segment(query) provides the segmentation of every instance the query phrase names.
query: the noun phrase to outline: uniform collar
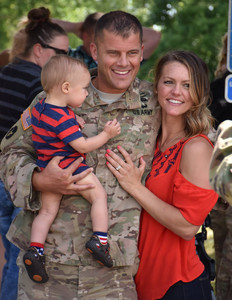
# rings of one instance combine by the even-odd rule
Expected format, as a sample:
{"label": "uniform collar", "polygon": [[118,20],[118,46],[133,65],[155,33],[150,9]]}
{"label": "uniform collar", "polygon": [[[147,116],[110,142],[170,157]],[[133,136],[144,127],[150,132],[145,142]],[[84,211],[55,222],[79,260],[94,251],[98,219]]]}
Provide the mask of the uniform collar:
{"label": "uniform collar", "polygon": [[[107,104],[101,100],[96,92],[90,87],[88,90],[89,94],[85,101],[86,104],[93,107],[97,105],[98,106],[108,106],[109,110],[122,108],[123,109],[134,109],[141,108],[141,99],[140,95],[139,88],[140,79],[136,78],[135,79],[131,84],[127,90],[121,97],[119,100],[111,104]],[[91,75],[91,79],[97,76],[97,68],[90,70]]]}

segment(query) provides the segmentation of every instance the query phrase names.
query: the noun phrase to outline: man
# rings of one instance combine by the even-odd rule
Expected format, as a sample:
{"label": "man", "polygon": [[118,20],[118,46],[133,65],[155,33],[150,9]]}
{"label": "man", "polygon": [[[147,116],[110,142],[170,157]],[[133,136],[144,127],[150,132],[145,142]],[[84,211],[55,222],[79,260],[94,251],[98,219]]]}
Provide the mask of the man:
{"label": "man", "polygon": [[232,121],[226,120],[219,125],[217,132],[217,137],[213,154],[211,161],[210,172],[210,181],[213,188],[218,194],[220,197],[213,212],[213,221],[212,226],[217,243],[215,244],[216,262],[216,269],[217,273],[216,280],[216,291],[218,300],[232,299],[232,276],[231,267],[232,263],[231,254],[231,235],[232,221],[231,217],[232,211],[232,142],[231,138],[232,136]]}
{"label": "man", "polygon": [[[104,13],[98,12],[94,12],[96,13],[89,14],[83,22],[72,22],[55,19],[52,20],[57,23],[61,26],[68,32],[73,33],[79,38],[83,41],[83,45],[79,46],[75,49],[70,47],[68,55],[82,60],[85,62],[89,69],[96,68],[97,66],[97,61],[93,58],[91,54],[90,47],[91,43],[94,42],[94,33],[96,24],[98,20]],[[143,27],[143,42],[144,46],[143,55],[143,61],[149,59],[152,54],[159,44],[161,39],[161,32],[151,29],[152,28]]]}
{"label": "man", "polygon": [[[20,269],[19,288],[19,298],[24,300],[45,298],[52,299],[137,299],[136,291],[133,277],[137,271],[138,263],[138,255],[137,246],[139,227],[140,207],[133,198],[122,189],[115,178],[106,167],[105,153],[108,148],[115,152],[118,145],[123,145],[131,155],[133,161],[138,163],[139,157],[143,156],[149,170],[151,164],[156,138],[160,124],[160,113],[156,106],[157,102],[153,95],[153,88],[151,83],[139,80],[136,76],[143,58],[142,29],[140,22],[133,16],[120,10],[104,14],[96,24],[95,43],[91,44],[91,53],[94,59],[98,61],[98,69],[93,72],[88,97],[80,109],[74,111],[86,120],[83,132],[89,137],[97,134],[106,122],[115,118],[121,123],[121,134],[102,147],[97,151],[87,154],[87,164],[93,167],[96,174],[108,194],[109,228],[109,240],[113,262],[113,268],[109,269],[98,265],[87,252],[85,248],[86,241],[91,231],[90,206],[86,200],[77,195],[80,187],[74,183],[79,179],[72,175],[75,166],[65,170],[61,170],[56,163],[60,160],[56,158],[40,173],[35,164],[35,153],[31,140],[31,128],[25,130],[22,136],[22,122],[25,126],[29,123],[24,117],[29,111],[25,112],[21,119],[7,134],[2,144],[2,154],[0,162],[1,176],[11,193],[12,198],[15,204],[24,207],[24,211],[17,217],[12,225],[8,235],[22,250],[18,260]],[[34,283],[28,278],[22,262],[22,256],[28,247],[31,223],[40,205],[38,191],[54,191],[67,195],[62,198],[59,212],[56,219],[52,225],[45,244],[47,270],[50,280],[45,284]],[[37,96],[34,103],[44,96],[43,92]],[[33,187],[29,184],[32,179]]]}
{"label": "man", "polygon": [[82,60],[84,61],[89,69],[96,68],[97,64],[92,57],[90,51],[90,45],[94,40],[94,32],[97,20],[104,14],[100,12],[96,12],[91,14],[90,14],[85,18],[84,22],[72,22],[55,19],[52,20],[57,23],[61,26],[68,32],[73,33],[79,38],[83,41],[83,44],[79,46],[75,49],[70,47],[69,50],[68,55]]}
{"label": "man", "polygon": [[[232,207],[223,197],[226,192],[225,198],[229,196],[228,190],[231,179],[230,172],[228,172],[228,160],[229,148],[231,144],[227,138],[231,138],[231,132],[229,136],[231,131],[228,126],[230,122],[223,123],[223,121],[230,120],[232,115],[232,104],[226,101],[225,96],[225,84],[226,78],[230,73],[227,69],[227,54],[228,34],[226,31],[221,40],[221,47],[218,54],[218,63],[215,72],[215,78],[211,83],[210,89],[211,88],[212,99],[209,108],[215,120],[215,126],[216,130],[221,123],[222,124],[218,132],[218,139],[214,149],[214,153],[211,165],[211,182],[213,183],[213,187],[220,196],[216,206],[210,213],[211,221],[211,227],[213,231],[215,253],[216,271],[216,290],[217,300],[222,300],[226,299],[227,292],[231,290],[232,286],[229,282],[231,277],[230,275],[232,266],[232,262],[228,264],[228,257],[232,257],[232,240],[231,236],[232,222]],[[226,178],[227,184],[224,183]],[[225,260],[227,263],[224,264]]]}

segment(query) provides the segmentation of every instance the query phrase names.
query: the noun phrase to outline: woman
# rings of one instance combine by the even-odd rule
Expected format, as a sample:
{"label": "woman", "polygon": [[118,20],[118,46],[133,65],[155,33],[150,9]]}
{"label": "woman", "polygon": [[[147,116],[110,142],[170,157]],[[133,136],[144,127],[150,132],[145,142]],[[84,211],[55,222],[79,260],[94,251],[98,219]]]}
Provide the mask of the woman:
{"label": "woman", "polygon": [[37,9],[33,9],[29,11],[27,25],[22,29],[16,33],[11,51],[12,61],[1,70],[0,77],[0,140],[1,140],[10,127],[18,120],[23,110],[26,109],[33,99],[42,89],[40,78],[41,69],[50,57],[56,54],[67,54],[69,42],[66,32],[58,25],[50,21],[50,13],[48,9],[42,7]]}
{"label": "woman", "polygon": [[173,51],[163,56],[159,61],[155,70],[154,92],[161,108],[162,116],[162,123],[155,150],[151,171],[146,180],[146,187],[140,182],[145,168],[145,162],[141,156],[139,168],[133,164],[128,153],[121,146],[117,147],[126,160],[123,160],[109,149],[106,155],[108,167],[117,178],[122,186],[142,207],[141,223],[139,244],[140,264],[135,280],[139,299],[147,300],[162,299],[185,299],[192,300],[211,299],[210,283],[203,265],[196,254],[195,241],[195,234],[216,202],[218,196],[211,188],[209,181],[209,168],[213,147],[206,135],[212,125],[212,119],[206,104],[209,98],[209,84],[207,66],[201,59],[191,52],[183,51]]}
{"label": "woman", "polygon": [[[58,25],[50,22],[50,13],[48,9],[42,7],[37,9],[33,9],[29,11],[27,25],[22,29],[16,33],[14,39],[10,57],[13,61],[1,69],[0,78],[0,141],[14,123],[19,119],[21,114],[28,106],[36,95],[43,90],[40,80],[41,69],[50,57],[56,54],[67,54],[69,42],[66,32]],[[5,189],[2,181],[0,181],[0,233],[3,239],[5,250],[6,263],[3,270],[0,299],[17,299],[18,269],[16,265],[16,260],[19,250],[6,239],[6,234],[13,219],[20,210],[14,206],[11,201],[8,193]]]}

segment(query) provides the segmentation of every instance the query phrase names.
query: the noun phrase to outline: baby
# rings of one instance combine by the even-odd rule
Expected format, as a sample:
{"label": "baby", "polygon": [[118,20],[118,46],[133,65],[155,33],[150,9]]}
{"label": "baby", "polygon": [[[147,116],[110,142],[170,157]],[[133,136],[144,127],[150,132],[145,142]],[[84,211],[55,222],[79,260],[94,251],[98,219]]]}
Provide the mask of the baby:
{"label": "baby", "polygon": [[[32,110],[32,124],[33,130],[32,139],[38,155],[37,164],[43,170],[53,156],[64,156],[59,165],[62,168],[66,168],[79,157],[83,157],[83,161],[74,173],[75,174],[80,173],[89,168],[85,162],[85,153],[95,150],[120,133],[120,124],[115,119],[106,123],[103,131],[96,136],[88,138],[84,138],[80,130],[81,124],[81,118],[75,116],[71,108],[80,107],[88,94],[87,88],[90,82],[90,75],[88,69],[82,61],[63,55],[58,55],[51,58],[45,65],[42,70],[41,77],[41,81],[43,88],[47,95],[46,98],[37,103]],[[58,212],[62,195],[49,192],[43,192],[41,198],[41,208],[32,225],[31,238],[30,246],[23,258],[29,276],[34,282],[43,283],[48,280],[48,276],[45,267],[44,245],[49,229],[55,218]],[[107,199],[106,193],[95,174],[91,173],[77,183],[82,184],[93,183],[94,188],[79,193],[91,203],[91,214],[93,233],[90,239],[86,244],[87,249],[98,262],[108,267],[112,267],[113,263],[109,251],[109,244],[107,238],[108,222]]]}

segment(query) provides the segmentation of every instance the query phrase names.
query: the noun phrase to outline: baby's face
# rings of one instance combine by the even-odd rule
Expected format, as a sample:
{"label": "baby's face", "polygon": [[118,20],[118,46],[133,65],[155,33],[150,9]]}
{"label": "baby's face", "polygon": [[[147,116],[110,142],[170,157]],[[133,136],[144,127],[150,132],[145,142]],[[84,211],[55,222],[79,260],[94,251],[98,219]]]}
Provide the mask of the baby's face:
{"label": "baby's face", "polygon": [[71,82],[70,80],[70,86],[68,96],[68,105],[74,108],[76,107],[80,107],[88,95],[88,91],[87,90],[89,86],[90,80],[90,76],[89,71],[83,68],[80,68],[82,69],[78,71],[77,76],[74,76],[74,78]]}

